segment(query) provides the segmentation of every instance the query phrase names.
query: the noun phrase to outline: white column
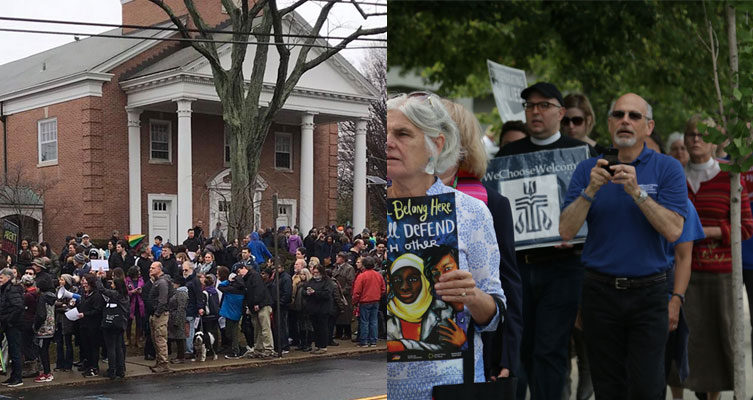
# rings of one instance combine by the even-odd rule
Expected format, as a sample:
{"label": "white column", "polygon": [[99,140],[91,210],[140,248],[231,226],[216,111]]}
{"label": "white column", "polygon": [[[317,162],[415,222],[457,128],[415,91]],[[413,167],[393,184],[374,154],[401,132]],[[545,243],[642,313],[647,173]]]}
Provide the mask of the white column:
{"label": "white column", "polygon": [[307,112],[302,115],[301,130],[301,147],[300,186],[300,217],[298,223],[300,232],[308,232],[313,226],[313,192],[314,170],[314,144],[313,140],[314,124],[314,113]]}
{"label": "white column", "polygon": [[128,136],[128,160],[129,182],[129,234],[138,234],[142,233],[141,220],[142,213],[141,194],[141,150],[140,138],[141,134],[140,127],[140,121],[141,109],[126,108],[127,114]]}
{"label": "white column", "polygon": [[176,243],[182,243],[183,238],[187,237],[187,232],[189,228],[193,227],[192,208],[192,156],[191,133],[191,106],[194,99],[182,99],[173,100],[177,102],[178,132],[177,161],[178,161],[177,176],[178,228]]}
{"label": "white column", "polygon": [[361,233],[366,226],[366,152],[367,154],[366,145],[367,120],[361,118],[356,124],[354,166],[353,207],[353,223],[354,233]]}

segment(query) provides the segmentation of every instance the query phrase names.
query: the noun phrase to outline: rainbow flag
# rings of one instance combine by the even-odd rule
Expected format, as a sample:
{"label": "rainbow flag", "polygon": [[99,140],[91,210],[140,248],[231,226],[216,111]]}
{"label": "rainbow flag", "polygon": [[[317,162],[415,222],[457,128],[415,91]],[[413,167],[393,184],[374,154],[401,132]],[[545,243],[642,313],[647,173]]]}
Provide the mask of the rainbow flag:
{"label": "rainbow flag", "polygon": [[136,235],[126,235],[126,238],[130,247],[133,248],[137,246],[143,239],[146,235],[142,234],[138,234]]}

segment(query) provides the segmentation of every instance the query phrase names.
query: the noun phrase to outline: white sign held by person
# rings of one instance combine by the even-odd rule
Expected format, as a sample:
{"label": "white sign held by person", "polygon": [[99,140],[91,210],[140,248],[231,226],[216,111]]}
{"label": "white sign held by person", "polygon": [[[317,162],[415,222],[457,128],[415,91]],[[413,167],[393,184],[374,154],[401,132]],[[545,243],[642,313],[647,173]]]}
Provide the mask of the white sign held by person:
{"label": "white sign held by person", "polygon": [[514,120],[520,120],[525,122],[525,113],[522,104],[521,93],[527,86],[525,71],[509,67],[487,60],[491,84],[493,93],[500,117],[503,122]]}
{"label": "white sign held by person", "polygon": [[[590,157],[587,145],[573,148],[538,151],[538,152],[499,157],[491,160],[482,181],[487,187],[495,189],[509,199],[512,211],[516,250],[553,246],[562,242],[559,233],[559,221],[560,211],[572,176],[578,163]],[[581,243],[585,241],[587,230],[585,224],[570,243]]]}

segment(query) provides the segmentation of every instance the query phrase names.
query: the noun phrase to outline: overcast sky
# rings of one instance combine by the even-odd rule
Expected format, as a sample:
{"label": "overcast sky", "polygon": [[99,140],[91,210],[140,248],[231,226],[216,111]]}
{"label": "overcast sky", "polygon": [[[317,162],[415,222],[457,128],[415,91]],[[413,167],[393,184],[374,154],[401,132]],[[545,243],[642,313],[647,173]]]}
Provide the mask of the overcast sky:
{"label": "overcast sky", "polygon": [[[121,0],[0,0],[0,16],[101,23],[121,24]],[[54,47],[73,41],[73,36],[44,34],[0,32],[0,65],[35,54]],[[386,25],[386,16],[372,17],[365,21],[352,4],[336,4],[333,9],[322,33],[328,32],[333,36],[344,36],[361,25],[374,27]],[[91,33],[102,32],[113,28],[4,21],[0,20],[0,28],[28,29]],[[298,10],[312,25],[321,7],[321,2],[312,1],[300,7]],[[365,50],[346,50],[340,53],[360,69]],[[386,7],[364,5],[366,12],[386,12]],[[280,0],[280,7],[290,4],[293,0]],[[375,42],[356,42],[350,44],[358,46]],[[386,2],[386,0],[368,0],[368,2]],[[387,45],[383,42],[376,42],[380,45]]]}

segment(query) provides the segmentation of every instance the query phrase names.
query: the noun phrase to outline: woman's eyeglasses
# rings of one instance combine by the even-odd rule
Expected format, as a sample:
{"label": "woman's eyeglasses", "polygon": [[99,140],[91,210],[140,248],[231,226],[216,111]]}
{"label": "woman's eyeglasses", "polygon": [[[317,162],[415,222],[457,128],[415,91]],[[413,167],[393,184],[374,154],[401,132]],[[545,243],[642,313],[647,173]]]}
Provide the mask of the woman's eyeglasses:
{"label": "woman's eyeglasses", "polygon": [[585,121],[586,120],[582,117],[576,117],[568,118],[570,117],[564,117],[561,121],[561,125],[566,126],[567,126],[571,123],[571,121],[574,126],[581,126]]}
{"label": "woman's eyeglasses", "polygon": [[[623,119],[626,113],[630,119],[634,121],[638,121],[642,119],[644,115],[638,112],[634,111],[630,111],[628,112],[620,110],[614,110],[608,115],[612,118],[618,119]],[[648,119],[649,119],[648,116],[644,116]]]}

